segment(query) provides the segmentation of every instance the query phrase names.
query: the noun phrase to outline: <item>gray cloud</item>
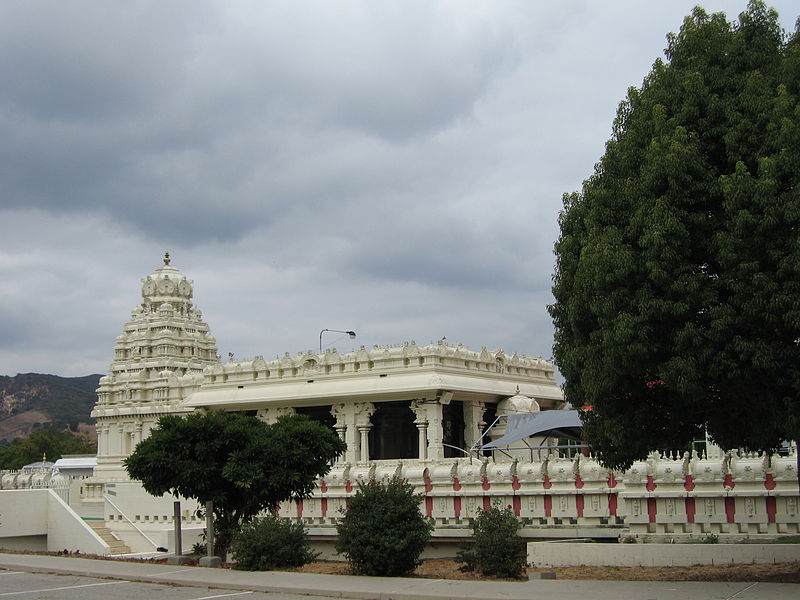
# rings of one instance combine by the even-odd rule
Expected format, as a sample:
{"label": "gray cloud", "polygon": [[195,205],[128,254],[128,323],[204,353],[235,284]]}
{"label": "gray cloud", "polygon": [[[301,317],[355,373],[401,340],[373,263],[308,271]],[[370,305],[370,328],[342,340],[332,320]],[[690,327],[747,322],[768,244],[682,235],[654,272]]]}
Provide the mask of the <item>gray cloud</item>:
{"label": "gray cloud", "polygon": [[[549,356],[553,330],[547,312],[561,194],[578,189],[601,155],[617,105],[629,85],[638,85],[695,2],[453,2],[407,1],[287,2],[178,0],[170,2],[45,1],[11,0],[0,3],[0,236],[0,372],[47,371],[71,376],[105,371],[116,336],[139,298],[139,279],[158,266],[162,251],[172,250],[175,265],[196,281],[194,295],[223,351],[244,356],[314,348],[321,328],[357,328],[356,345],[439,339]],[[785,0],[776,3],[786,27],[793,23],[797,8]],[[734,17],[745,1],[705,3]]]}

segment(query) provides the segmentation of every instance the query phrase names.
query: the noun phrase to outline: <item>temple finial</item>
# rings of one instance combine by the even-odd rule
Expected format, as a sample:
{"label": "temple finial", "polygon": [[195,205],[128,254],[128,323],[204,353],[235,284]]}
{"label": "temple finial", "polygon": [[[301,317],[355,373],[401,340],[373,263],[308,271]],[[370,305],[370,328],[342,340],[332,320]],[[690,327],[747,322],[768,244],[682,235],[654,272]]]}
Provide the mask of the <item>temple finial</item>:
{"label": "temple finial", "polygon": [[165,265],[169,265],[170,263],[170,256],[168,251],[166,251],[164,255],[163,261]]}

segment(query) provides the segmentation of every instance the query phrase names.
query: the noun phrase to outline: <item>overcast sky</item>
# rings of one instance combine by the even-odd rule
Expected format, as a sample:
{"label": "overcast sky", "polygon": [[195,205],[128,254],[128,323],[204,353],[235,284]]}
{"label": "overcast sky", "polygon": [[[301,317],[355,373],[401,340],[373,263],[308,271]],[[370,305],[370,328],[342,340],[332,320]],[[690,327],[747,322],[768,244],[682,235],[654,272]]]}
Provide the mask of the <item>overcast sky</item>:
{"label": "overcast sky", "polygon": [[[140,280],[160,265],[163,251],[170,250],[175,266],[196,282],[194,300],[217,339],[220,353],[242,359],[318,348],[320,329],[354,329],[357,340],[326,333],[325,344],[343,350],[413,340],[422,345],[446,336],[448,342],[551,357],[553,327],[547,314],[562,193],[578,190],[602,154],[618,104],[629,86],[639,84],[695,2],[687,1],[318,1],[70,1],[2,0],[0,12],[0,374],[44,372],[70,376],[107,372],[116,337],[140,299]],[[791,1],[774,2],[785,28],[792,29],[799,11]],[[707,0],[702,6],[735,18],[746,4]]]}

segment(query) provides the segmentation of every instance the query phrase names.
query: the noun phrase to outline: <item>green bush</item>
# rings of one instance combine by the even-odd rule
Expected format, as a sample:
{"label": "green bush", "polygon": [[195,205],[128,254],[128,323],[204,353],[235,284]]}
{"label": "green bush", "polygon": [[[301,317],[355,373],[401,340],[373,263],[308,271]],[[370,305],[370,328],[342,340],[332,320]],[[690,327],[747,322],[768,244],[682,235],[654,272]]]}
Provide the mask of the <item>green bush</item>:
{"label": "green bush", "polygon": [[269,570],[287,567],[298,567],[315,560],[319,554],[312,551],[308,542],[303,524],[271,516],[257,519],[245,525],[235,534],[231,547],[232,554],[237,563],[236,568],[242,570]]}
{"label": "green bush", "polygon": [[525,572],[527,561],[526,542],[518,536],[519,522],[510,508],[501,509],[492,507],[488,510],[479,510],[477,518],[473,522],[474,545],[458,553],[457,561],[464,563],[460,568],[461,571],[478,571],[487,576],[514,578],[521,578]]}
{"label": "green bush", "polygon": [[339,538],[335,550],[346,557],[354,573],[375,576],[399,576],[411,573],[420,563],[419,558],[430,536],[434,525],[422,515],[419,508],[421,496],[414,494],[412,485],[394,480],[386,484],[371,481],[366,484],[359,484],[359,489],[351,500],[343,518],[337,526]]}
{"label": "green bush", "polygon": [[191,555],[196,556],[206,556],[207,552],[207,544],[204,542],[198,542],[193,544],[191,552]]}

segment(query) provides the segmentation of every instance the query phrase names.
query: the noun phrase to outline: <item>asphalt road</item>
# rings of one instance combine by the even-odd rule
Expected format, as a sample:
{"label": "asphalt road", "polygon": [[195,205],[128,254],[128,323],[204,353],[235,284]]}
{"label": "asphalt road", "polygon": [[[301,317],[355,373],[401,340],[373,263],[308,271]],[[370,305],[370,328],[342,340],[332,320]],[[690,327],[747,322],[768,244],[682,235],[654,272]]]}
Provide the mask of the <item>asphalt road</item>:
{"label": "asphalt road", "polygon": [[178,586],[92,578],[83,576],[48,574],[37,574],[18,571],[0,571],[0,599],[73,600],[140,600],[151,598],[161,600],[309,600],[308,595],[297,595]]}

